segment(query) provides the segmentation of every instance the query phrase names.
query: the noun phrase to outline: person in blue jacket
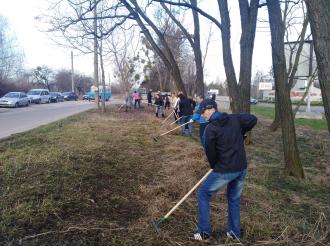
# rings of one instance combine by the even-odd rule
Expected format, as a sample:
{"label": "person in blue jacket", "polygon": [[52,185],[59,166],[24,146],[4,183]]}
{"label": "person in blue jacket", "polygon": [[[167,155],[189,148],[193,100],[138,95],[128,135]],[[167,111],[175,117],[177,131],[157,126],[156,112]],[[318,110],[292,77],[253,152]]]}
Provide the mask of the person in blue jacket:
{"label": "person in blue jacket", "polygon": [[211,233],[210,216],[210,210],[209,203],[212,197],[217,191],[226,186],[227,190],[228,216],[228,223],[226,231],[227,237],[239,240],[240,236],[240,199],[243,188],[245,177],[247,173],[247,161],[244,146],[244,136],[246,132],[251,130],[257,124],[257,118],[253,115],[243,113],[241,114],[233,114],[221,113],[217,111],[217,106],[214,100],[210,99],[205,99],[200,104],[200,108],[201,116],[210,122],[206,127],[202,137],[202,141],[205,153],[211,168],[213,170],[205,180],[199,189],[198,194],[198,231],[193,234],[193,239],[203,242],[209,242]]}
{"label": "person in blue jacket", "polygon": [[194,113],[192,117],[192,119],[195,123],[195,121],[199,121],[199,134],[201,142],[202,142],[202,137],[204,130],[208,123],[205,119],[205,118],[201,116],[200,108],[200,104],[203,100],[205,98],[201,95],[197,95],[196,98],[196,105],[194,109]]}

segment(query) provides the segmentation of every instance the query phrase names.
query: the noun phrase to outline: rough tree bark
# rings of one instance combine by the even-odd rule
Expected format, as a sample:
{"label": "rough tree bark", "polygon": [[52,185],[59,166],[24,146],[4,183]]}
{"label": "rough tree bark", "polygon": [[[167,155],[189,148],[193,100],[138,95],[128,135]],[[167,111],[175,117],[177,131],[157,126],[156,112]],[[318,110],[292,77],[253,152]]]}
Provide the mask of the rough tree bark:
{"label": "rough tree bark", "polygon": [[[204,95],[204,78],[203,67],[202,56],[200,38],[200,29],[199,16],[197,12],[193,9],[192,9],[194,24],[194,44],[193,48],[195,60],[196,68],[196,74],[195,89],[195,93],[197,93],[197,95]],[[191,5],[197,7],[197,0],[191,0]]]}
{"label": "rough tree bark", "polygon": [[287,80],[286,82],[287,75],[284,51],[284,42],[283,38],[284,28],[281,16],[281,12],[279,0],[267,0],[268,11],[270,28],[271,30],[272,57],[275,82],[275,86],[278,104],[279,112],[281,120],[282,137],[285,165],[285,174],[300,178],[304,178],[304,172],[300,161],[296,138],[295,128],[290,97],[287,88]]}
{"label": "rough tree bark", "polygon": [[329,0],[305,0],[307,8],[312,33],[315,52],[317,61],[318,69],[318,75],[322,94],[323,104],[325,111],[325,116],[327,120],[328,130],[330,134],[330,23],[330,5]]}
{"label": "rough tree bark", "polygon": [[241,21],[241,27],[242,31],[240,43],[240,64],[239,85],[239,89],[241,97],[242,103],[241,107],[241,112],[250,112],[250,97],[251,79],[252,61],[254,46],[258,10],[259,0],[250,0],[250,7],[248,0],[239,0],[240,13]]}
{"label": "rough tree bark", "polygon": [[218,4],[221,18],[221,33],[222,43],[223,59],[226,76],[227,80],[228,88],[231,99],[231,108],[233,112],[240,112],[242,107],[241,108],[241,103],[238,85],[235,71],[233,63],[231,49],[230,40],[231,36],[230,27],[230,19],[227,0],[218,0]]}
{"label": "rough tree bark", "polygon": [[233,112],[250,112],[250,94],[251,80],[252,60],[256,28],[257,15],[259,4],[259,0],[251,0],[249,5],[249,0],[239,0],[242,33],[240,43],[240,65],[239,84],[237,84],[237,80],[233,64],[230,43],[230,19],[227,0],[218,0],[218,4],[221,18],[221,26],[223,57],[229,92],[231,97],[231,104]]}

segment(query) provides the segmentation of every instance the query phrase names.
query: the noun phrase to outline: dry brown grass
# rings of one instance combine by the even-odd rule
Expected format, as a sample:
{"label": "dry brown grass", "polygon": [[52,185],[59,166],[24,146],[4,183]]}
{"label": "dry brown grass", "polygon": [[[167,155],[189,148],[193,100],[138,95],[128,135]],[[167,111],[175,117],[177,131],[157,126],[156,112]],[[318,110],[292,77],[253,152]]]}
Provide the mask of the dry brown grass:
{"label": "dry brown grass", "polygon": [[[134,110],[127,113],[117,107],[110,107],[105,115],[92,111],[0,142],[2,154],[0,160],[0,191],[2,203],[0,207],[0,242],[17,242],[22,241],[24,245],[160,245],[200,245],[186,239],[196,227],[196,193],[191,196],[161,225],[162,235],[158,238],[149,222],[150,218],[161,218],[208,171],[208,166],[201,146],[196,140],[178,136],[178,132],[163,137],[156,143],[151,137],[166,131],[160,125],[161,119],[157,119],[149,108]],[[307,176],[306,181],[298,181],[292,178],[282,176],[283,162],[279,132],[271,133],[268,129],[269,122],[260,120],[253,133],[253,144],[247,147],[249,162],[249,174],[242,200],[242,226],[244,230],[243,245],[326,245],[329,241],[329,170],[330,150],[329,135],[325,132],[315,131],[305,128],[299,128],[297,132],[301,155]],[[219,238],[219,233],[225,231],[226,219],[226,201],[223,191],[215,196],[211,205],[215,244],[231,244],[223,238]]]}

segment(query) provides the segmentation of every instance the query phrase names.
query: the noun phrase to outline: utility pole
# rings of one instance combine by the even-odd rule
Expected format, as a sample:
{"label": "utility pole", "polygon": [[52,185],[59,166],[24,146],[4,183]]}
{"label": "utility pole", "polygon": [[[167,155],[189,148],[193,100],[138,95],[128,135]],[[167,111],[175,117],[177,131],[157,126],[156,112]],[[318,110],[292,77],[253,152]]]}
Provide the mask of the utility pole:
{"label": "utility pole", "polygon": [[73,51],[71,51],[71,78],[72,82],[71,80],[72,84],[72,90],[70,91],[75,92],[74,89],[75,88],[74,85],[74,73],[73,58]]}
{"label": "utility pole", "polygon": [[99,101],[99,89],[98,70],[98,49],[97,30],[97,4],[96,0],[94,0],[94,10],[93,12],[94,16],[94,20],[93,24],[94,28],[94,82],[97,89],[97,90],[95,93],[95,102],[97,103],[98,107],[99,108],[100,108]]}

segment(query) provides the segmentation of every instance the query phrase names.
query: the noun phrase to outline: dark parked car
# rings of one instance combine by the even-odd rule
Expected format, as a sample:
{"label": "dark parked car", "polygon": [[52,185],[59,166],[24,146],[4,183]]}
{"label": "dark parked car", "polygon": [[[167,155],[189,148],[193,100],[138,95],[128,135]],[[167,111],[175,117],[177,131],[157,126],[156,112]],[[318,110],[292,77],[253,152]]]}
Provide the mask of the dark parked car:
{"label": "dark parked car", "polygon": [[78,96],[73,92],[63,92],[62,95],[64,96],[64,100],[68,101],[75,100],[75,101],[78,100]]}
{"label": "dark parked car", "polygon": [[250,99],[250,103],[253,104],[257,104],[258,102],[258,100],[254,98],[251,97]]}
{"label": "dark parked car", "polygon": [[53,102],[62,102],[64,101],[64,97],[61,93],[57,92],[50,92],[49,97],[50,95],[50,101]]}

